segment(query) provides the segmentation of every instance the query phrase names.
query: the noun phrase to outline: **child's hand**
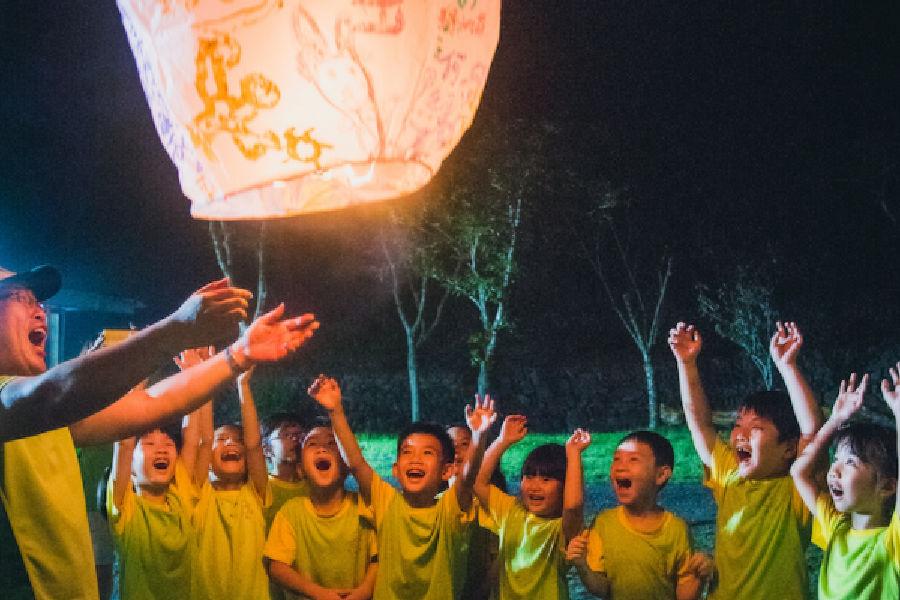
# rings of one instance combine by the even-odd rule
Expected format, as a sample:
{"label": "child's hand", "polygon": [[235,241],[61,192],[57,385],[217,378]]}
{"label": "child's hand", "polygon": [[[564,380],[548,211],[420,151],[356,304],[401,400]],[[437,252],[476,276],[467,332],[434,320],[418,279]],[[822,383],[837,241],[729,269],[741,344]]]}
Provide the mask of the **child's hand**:
{"label": "child's hand", "polygon": [[483,433],[487,431],[496,420],[497,416],[494,406],[494,400],[486,393],[483,400],[476,393],[475,398],[475,405],[474,410],[471,405],[466,405],[465,410],[465,417],[467,425],[472,433]]}
{"label": "child's hand", "polygon": [[254,366],[238,375],[236,382],[239,387],[243,387],[249,385],[250,380],[254,372],[256,367]]}
{"label": "child's hand", "polygon": [[510,446],[522,440],[527,435],[527,418],[522,415],[510,415],[505,418],[501,428],[500,434],[498,439],[506,446]]}
{"label": "child's hand", "polygon": [[708,579],[712,575],[714,568],[714,560],[708,555],[701,552],[695,552],[689,558],[686,565],[686,570],[696,578],[702,580]]}
{"label": "child's hand", "polygon": [[578,535],[571,539],[566,549],[566,560],[574,564],[581,566],[585,566],[587,553],[589,530],[585,529]]}
{"label": "child's hand", "polygon": [[174,357],[174,361],[181,371],[188,369],[205,361],[215,354],[215,348],[211,346],[188,349],[182,351],[179,356]]}
{"label": "child's hand", "polygon": [[[900,362],[898,362],[895,367],[891,367],[889,371],[891,382],[886,379],[882,380],[881,388],[883,397],[885,401],[895,416],[900,416]],[[893,390],[890,389],[893,384]]]}
{"label": "child's hand", "polygon": [[582,452],[591,444],[591,435],[585,430],[578,428],[573,433],[571,437],[567,441],[565,445],[567,451],[574,451],[580,454]]}
{"label": "child's hand", "polygon": [[339,386],[335,380],[322,374],[320,374],[308,389],[308,394],[325,409],[330,412],[336,410],[341,407],[341,391]]}
{"label": "child's hand", "polygon": [[803,343],[803,338],[801,333],[795,322],[787,322],[783,323],[779,321],[776,324],[776,330],[770,341],[770,354],[775,364],[780,367],[793,365],[796,361],[800,349]]}
{"label": "child's hand", "polygon": [[118,443],[121,449],[133,451],[136,446],[137,440],[136,436],[130,436],[132,437],[125,438],[119,441]]}
{"label": "child's hand", "polygon": [[686,324],[683,322],[678,322],[676,326],[669,331],[668,344],[675,358],[680,362],[687,362],[695,360],[701,349],[702,345],[702,338],[699,331],[692,325]]}
{"label": "child's hand", "polygon": [[848,381],[842,380],[840,386],[839,393],[833,406],[831,415],[829,420],[839,425],[844,423],[855,413],[860,409],[863,403],[864,394],[868,384],[868,374],[864,375],[858,386],[856,373],[852,373]]}

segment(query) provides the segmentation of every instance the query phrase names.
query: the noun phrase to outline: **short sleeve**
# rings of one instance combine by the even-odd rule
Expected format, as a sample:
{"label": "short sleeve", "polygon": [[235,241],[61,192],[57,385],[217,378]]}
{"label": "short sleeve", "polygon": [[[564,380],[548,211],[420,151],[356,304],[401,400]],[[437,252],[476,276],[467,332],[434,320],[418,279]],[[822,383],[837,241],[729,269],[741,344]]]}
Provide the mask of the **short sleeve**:
{"label": "short sleeve", "polygon": [[731,448],[717,436],[713,447],[710,466],[705,470],[704,481],[704,485],[712,490],[718,502],[718,495],[729,475],[733,473],[737,466],[737,463]]}
{"label": "short sleeve", "polygon": [[896,573],[900,573],[900,516],[895,509],[885,534],[885,543],[886,553],[893,566]]}
{"label": "short sleeve", "polygon": [[592,571],[599,572],[605,572],[604,550],[602,540],[595,526],[589,529],[588,544],[586,560],[588,566]]}
{"label": "short sleeve", "polygon": [[489,490],[488,503],[486,507],[486,518],[480,520],[481,525],[494,533],[498,533],[510,512],[515,505],[516,500],[515,497],[506,494],[495,486],[491,485]]}
{"label": "short sleeve", "polygon": [[811,541],[817,546],[824,550],[827,546],[833,534],[838,523],[845,515],[836,509],[830,495],[826,493],[818,495],[816,501],[816,515],[813,524]]}
{"label": "short sleeve", "polygon": [[268,536],[265,543],[263,553],[265,557],[290,565],[294,565],[296,554],[296,538],[294,528],[286,516],[286,512],[283,507],[276,515],[274,519]]}
{"label": "short sleeve", "polygon": [[478,516],[478,512],[473,496],[473,502],[471,502],[468,511],[463,511],[459,503],[456,488],[457,487],[453,486],[441,495],[439,501],[446,518],[458,528],[465,527],[474,522]]}
{"label": "short sleeve", "polygon": [[673,526],[676,528],[673,542],[674,562],[675,572],[677,575],[679,584],[683,579],[694,576],[689,570],[689,563],[690,559],[693,554],[693,544],[687,523],[678,517],[671,515]]}
{"label": "short sleeve", "polygon": [[134,513],[135,507],[135,495],[130,480],[126,487],[121,507],[117,507],[114,501],[114,494],[115,472],[113,471],[109,479],[106,491],[106,506],[108,518],[108,522],[111,530],[115,535],[120,535],[124,533],[125,526]]}
{"label": "short sleeve", "polygon": [[383,480],[377,473],[373,471],[371,486],[371,495],[370,502],[368,506],[371,510],[374,520],[376,529],[380,528],[384,518],[387,509],[398,493],[391,485]]}

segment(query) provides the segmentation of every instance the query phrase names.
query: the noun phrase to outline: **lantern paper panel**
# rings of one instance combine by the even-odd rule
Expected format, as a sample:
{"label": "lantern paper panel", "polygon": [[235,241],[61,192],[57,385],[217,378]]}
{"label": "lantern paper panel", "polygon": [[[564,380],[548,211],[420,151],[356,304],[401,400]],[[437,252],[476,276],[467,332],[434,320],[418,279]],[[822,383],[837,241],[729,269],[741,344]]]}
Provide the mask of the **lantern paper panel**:
{"label": "lantern paper panel", "polygon": [[482,93],[499,36],[500,0],[117,0],[158,134],[179,173],[181,185],[196,218],[220,220],[282,217],[391,198],[414,191],[428,182],[471,123]]}

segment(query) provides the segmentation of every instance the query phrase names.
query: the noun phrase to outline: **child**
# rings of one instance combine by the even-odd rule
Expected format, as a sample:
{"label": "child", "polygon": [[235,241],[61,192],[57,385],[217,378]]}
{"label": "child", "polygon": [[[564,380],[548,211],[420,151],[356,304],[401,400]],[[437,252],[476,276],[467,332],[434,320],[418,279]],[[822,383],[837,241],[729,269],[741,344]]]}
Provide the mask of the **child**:
{"label": "child", "polygon": [[583,528],[583,491],[581,454],[590,443],[590,434],[578,428],[564,445],[548,444],[537,447],[527,456],[522,468],[520,499],[507,495],[490,484],[491,475],[499,465],[503,454],[509,447],[523,439],[527,432],[526,417],[519,415],[509,415],[504,421],[499,436],[485,453],[483,464],[476,478],[475,489],[481,508],[489,519],[486,523],[499,535],[501,568],[499,600],[540,598],[544,600],[567,599],[565,544]]}
{"label": "child", "polygon": [[192,572],[196,557],[196,534],[190,522],[190,491],[173,485],[178,454],[176,433],[156,429],[115,443],[111,483],[108,487],[107,511],[119,559],[119,595],[122,600],[168,598],[177,589],[179,597],[188,599],[197,597],[193,585]]}
{"label": "child", "polygon": [[283,412],[273,414],[263,420],[262,432],[263,448],[269,475],[269,485],[272,496],[272,501],[265,511],[267,533],[276,514],[288,500],[303,493],[306,489],[306,484],[302,478],[302,470],[299,462],[300,444],[305,434],[300,417],[292,413]]}
{"label": "child", "polygon": [[[301,452],[301,460],[309,487],[309,493],[287,501],[274,519],[265,547],[265,557],[270,560],[269,570],[272,580],[285,589],[309,598],[326,597],[330,594],[353,600],[370,598],[374,589],[377,566],[374,529],[360,517],[358,494],[345,490],[344,486],[349,470],[340,457],[333,431],[327,426],[318,426],[311,429],[304,439]],[[337,385],[332,379],[316,381],[321,394],[333,393],[329,388]]]}
{"label": "child", "polygon": [[[888,428],[865,424],[843,426],[862,405],[869,375],[864,376],[859,386],[853,373],[848,383],[843,380],[830,417],[791,469],[797,487],[815,520],[813,540],[824,549],[817,594],[820,599],[851,598],[858,600],[900,598],[900,522],[896,503],[898,474],[897,432]],[[882,380],[882,395],[893,413],[896,425],[900,427],[900,362],[890,372],[893,388],[887,380]],[[835,450],[834,460],[827,474],[827,483],[820,465],[827,457],[829,443],[833,437]]]}
{"label": "child", "polygon": [[671,477],[674,464],[674,453],[671,443],[664,437],[651,431],[635,431],[621,439],[614,454],[610,470],[610,481],[620,506],[597,514],[591,529],[572,539],[567,549],[567,559],[573,562],[587,590],[598,597],[611,597],[617,600],[667,599],[694,600],[699,597],[703,580],[712,572],[711,560],[701,553],[692,554],[688,525],[681,519],[658,505],[658,494]]}
{"label": "child", "polygon": [[790,464],[821,425],[821,414],[813,395],[795,362],[803,340],[795,323],[778,324],[770,343],[770,354],[786,385],[788,398],[781,392],[759,392],[748,397],[741,403],[728,445],[718,438],[699,376],[697,357],[702,345],[700,334],[693,326],[679,323],[670,332],[668,342],[677,362],[681,394],[686,420],[700,459],[708,469],[706,485],[712,489],[717,508],[715,562],[718,573],[718,586],[709,597],[715,600],[736,600],[775,597],[786,600],[806,598],[806,572],[805,551],[809,538],[810,516],[789,475]]}
{"label": "child", "polygon": [[242,425],[228,424],[219,427],[213,432],[213,418],[211,402],[201,409],[201,438],[195,471],[198,475],[199,499],[193,513],[193,524],[197,532],[199,550],[196,568],[197,587],[211,600],[222,598],[257,600],[269,600],[269,583],[262,561],[265,533],[263,509],[266,498],[268,479],[255,406],[249,384],[253,368],[237,377]]}
{"label": "child", "polygon": [[344,413],[339,387],[314,384],[309,393],[328,411],[342,455],[359,485],[360,495],[373,512],[379,552],[379,571],[373,596],[375,600],[401,599],[453,599],[458,597],[465,577],[465,555],[467,538],[474,513],[472,505],[472,482],[484,449],[484,434],[496,417],[490,402],[466,408],[469,422],[473,425],[473,444],[461,477],[443,494],[436,496],[452,474],[454,453],[451,440],[440,426],[416,422],[405,428],[398,437],[398,455],[392,472],[401,487],[400,493],[379,477],[365,460]]}

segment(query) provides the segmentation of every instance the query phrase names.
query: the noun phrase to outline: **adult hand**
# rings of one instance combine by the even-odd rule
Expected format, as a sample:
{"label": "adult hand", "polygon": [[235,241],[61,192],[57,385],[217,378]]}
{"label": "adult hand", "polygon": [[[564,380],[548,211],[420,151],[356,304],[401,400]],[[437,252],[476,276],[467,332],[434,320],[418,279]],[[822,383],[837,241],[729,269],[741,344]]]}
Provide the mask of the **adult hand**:
{"label": "adult hand", "polygon": [[215,349],[212,345],[198,348],[185,349],[177,356],[172,358],[181,371],[185,370],[203,362],[215,354]]}
{"label": "adult hand", "polygon": [[236,333],[238,323],[247,318],[248,300],[253,296],[248,290],[230,286],[227,277],[207,284],[196,291],[173,313],[168,318],[169,322],[179,326],[181,335],[178,349],[199,347],[230,338]]}
{"label": "adult hand", "polygon": [[319,325],[312,314],[305,314],[295,318],[283,319],[284,304],[280,304],[278,307],[256,319],[232,346],[232,353],[239,366],[246,368],[261,362],[275,362],[281,360],[294,352],[308,339],[312,336]]}

